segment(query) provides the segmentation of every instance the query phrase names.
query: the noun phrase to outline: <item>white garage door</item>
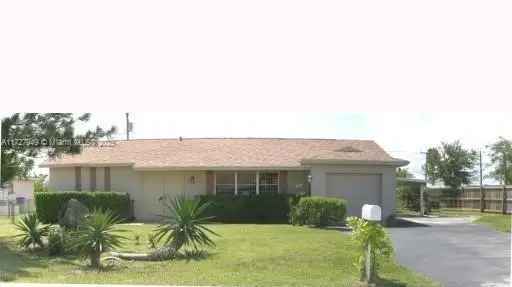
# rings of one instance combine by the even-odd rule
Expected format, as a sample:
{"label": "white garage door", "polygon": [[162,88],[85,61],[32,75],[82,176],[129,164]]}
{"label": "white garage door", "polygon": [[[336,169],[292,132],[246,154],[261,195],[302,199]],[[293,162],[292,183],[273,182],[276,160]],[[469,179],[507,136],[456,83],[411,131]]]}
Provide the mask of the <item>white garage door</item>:
{"label": "white garage door", "polygon": [[364,204],[376,204],[381,205],[381,175],[373,174],[327,174],[327,181],[326,185],[327,189],[327,196],[343,198],[347,200],[347,216],[361,216],[361,209]]}

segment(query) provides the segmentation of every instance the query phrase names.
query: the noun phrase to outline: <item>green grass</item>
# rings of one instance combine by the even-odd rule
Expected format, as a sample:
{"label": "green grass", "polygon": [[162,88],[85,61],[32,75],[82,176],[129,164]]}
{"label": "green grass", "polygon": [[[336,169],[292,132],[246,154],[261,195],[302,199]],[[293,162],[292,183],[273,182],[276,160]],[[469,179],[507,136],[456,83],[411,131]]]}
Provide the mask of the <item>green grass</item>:
{"label": "green grass", "polygon": [[512,217],[511,215],[495,214],[484,214],[474,222],[479,223],[487,225],[497,230],[504,232],[511,232],[511,221]]}
{"label": "green grass", "polygon": [[[473,222],[477,223],[482,224],[489,226],[494,229],[503,232],[511,232],[512,222],[512,217],[509,213],[508,215],[496,213],[481,213],[479,210],[471,209],[445,208],[440,209],[436,209],[431,212],[430,215],[442,217],[468,217],[470,216],[478,218]],[[407,217],[413,217],[418,216],[419,213],[402,209],[397,212],[397,215]]]}
{"label": "green grass", "polygon": [[[15,234],[13,226],[4,219],[0,218],[0,269],[16,275],[15,280],[21,282],[74,283],[164,284],[175,285],[268,286],[351,286],[358,278],[357,271],[353,264],[354,256],[354,245],[348,234],[334,230],[316,229],[286,225],[215,224],[210,227],[222,236],[214,239],[218,247],[209,250],[209,256],[204,259],[184,259],[162,262],[132,262],[124,261],[121,268],[114,270],[97,272],[84,267],[85,263],[74,257],[50,258],[41,253],[32,254],[20,251],[15,245],[11,236]],[[388,262],[383,267],[381,274],[383,279],[382,286],[438,286],[427,278],[406,269],[393,262]],[[156,225],[144,224],[142,225],[122,225],[128,232],[123,234],[132,240],[127,241],[123,250],[147,251],[147,236]],[[140,237],[140,244],[136,245],[134,238],[137,233]]]}

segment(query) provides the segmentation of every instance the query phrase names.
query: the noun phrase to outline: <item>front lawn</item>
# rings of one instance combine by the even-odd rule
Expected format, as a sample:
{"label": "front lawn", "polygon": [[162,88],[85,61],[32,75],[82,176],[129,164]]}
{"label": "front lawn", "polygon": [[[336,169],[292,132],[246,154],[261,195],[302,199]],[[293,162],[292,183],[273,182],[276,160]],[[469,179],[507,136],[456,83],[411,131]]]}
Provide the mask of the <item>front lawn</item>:
{"label": "front lawn", "polygon": [[[12,225],[4,218],[0,218],[0,271],[8,272],[16,275],[14,279],[20,282],[83,283],[158,284],[185,285],[261,286],[351,286],[357,279],[357,270],[352,264],[354,257],[354,244],[350,241],[349,234],[334,230],[326,230],[286,225],[216,224],[209,226],[222,236],[214,239],[218,247],[209,250],[210,254],[207,258],[158,262],[135,262],[123,261],[123,266],[117,270],[97,272],[84,267],[85,264],[74,257],[50,258],[43,254],[31,254],[18,250],[11,236],[15,233]],[[392,261],[384,265],[382,276],[384,281],[382,286],[438,286],[426,278],[399,266]],[[155,226],[150,224],[124,224],[121,228],[129,230],[124,235],[130,238],[126,243],[124,250],[147,250],[147,236]],[[135,238],[136,234],[140,237],[138,246]]]}

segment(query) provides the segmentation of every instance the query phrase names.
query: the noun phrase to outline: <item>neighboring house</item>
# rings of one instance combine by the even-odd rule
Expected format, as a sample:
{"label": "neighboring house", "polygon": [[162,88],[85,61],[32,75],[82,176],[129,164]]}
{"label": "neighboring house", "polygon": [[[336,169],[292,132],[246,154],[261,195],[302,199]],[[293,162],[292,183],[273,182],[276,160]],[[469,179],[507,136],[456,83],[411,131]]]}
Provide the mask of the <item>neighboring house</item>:
{"label": "neighboring house", "polygon": [[4,188],[0,189],[0,215],[8,215],[8,206],[9,194],[13,194],[16,204],[16,214],[22,213],[26,213],[30,212],[35,209],[34,206],[34,183],[35,179],[25,178],[15,178],[5,184]]}
{"label": "neighboring house", "polygon": [[366,203],[382,205],[384,217],[390,216],[395,204],[395,168],[409,163],[406,161],[393,158],[374,142],[366,140],[254,138],[181,138],[177,139],[146,139],[123,141],[115,141],[112,145],[100,147],[84,147],[80,155],[67,155],[40,165],[49,168],[49,187],[60,191],[75,190],[108,190],[129,193],[134,202],[135,216],[141,220],[154,220],[161,210],[159,199],[164,195],[176,196],[182,194],[191,196],[203,194],[257,194],[270,192],[281,193],[300,193],[310,191],[312,195],[345,198],[348,202],[348,215],[360,215],[361,206]]}

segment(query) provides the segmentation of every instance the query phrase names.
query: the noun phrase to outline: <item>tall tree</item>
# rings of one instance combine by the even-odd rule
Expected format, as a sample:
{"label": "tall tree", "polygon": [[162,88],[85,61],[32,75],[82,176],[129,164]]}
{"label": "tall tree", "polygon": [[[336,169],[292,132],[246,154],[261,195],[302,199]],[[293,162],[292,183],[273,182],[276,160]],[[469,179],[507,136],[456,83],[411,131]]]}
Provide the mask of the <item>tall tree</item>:
{"label": "tall tree", "polygon": [[113,126],[106,131],[97,125],[96,130],[90,130],[82,134],[77,134],[75,130],[75,124],[79,122],[85,122],[89,121],[91,116],[88,112],[77,117],[70,113],[31,113],[21,114],[17,113],[11,116],[3,118],[1,122],[1,179],[0,184],[10,180],[17,176],[26,177],[32,169],[34,165],[34,159],[41,155],[46,155],[51,158],[58,156],[64,153],[79,153],[80,149],[83,144],[94,144],[99,138],[109,137],[116,132],[116,127]]}
{"label": "tall tree", "polygon": [[469,184],[474,174],[474,167],[478,158],[476,151],[464,149],[459,141],[456,141],[451,143],[441,143],[441,146],[434,148],[430,148],[427,153],[427,174],[430,182],[434,184],[440,180],[447,186],[454,190],[458,190],[462,184]]}
{"label": "tall tree", "polygon": [[[504,138],[500,137],[496,142],[488,146],[489,150],[490,159],[493,170],[489,174],[489,176],[504,184],[512,184],[512,141]],[[507,167],[506,176],[505,175],[505,166]]]}

